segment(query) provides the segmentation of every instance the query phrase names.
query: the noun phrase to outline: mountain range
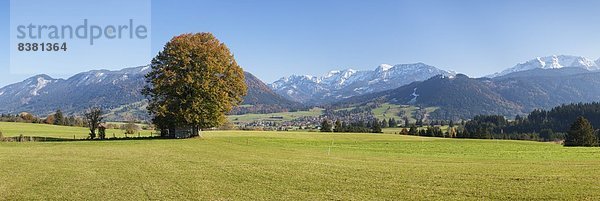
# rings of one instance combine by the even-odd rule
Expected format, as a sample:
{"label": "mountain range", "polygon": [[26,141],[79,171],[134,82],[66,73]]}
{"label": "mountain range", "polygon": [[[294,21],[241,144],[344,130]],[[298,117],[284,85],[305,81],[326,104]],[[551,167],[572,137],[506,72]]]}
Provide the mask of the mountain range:
{"label": "mountain range", "polygon": [[[385,102],[397,104],[440,107],[431,116],[435,118],[455,119],[468,118],[478,114],[501,114],[509,116],[526,113],[538,108],[546,109],[562,104],[577,102],[600,101],[600,60],[593,61],[584,57],[561,55],[535,58],[498,73],[481,78],[472,78],[422,63],[390,65],[383,64],[372,70],[359,71],[350,69],[329,72],[323,76],[297,75],[282,78],[268,85],[250,73],[245,72],[248,94],[244,99],[243,106],[236,108],[232,113],[265,113],[286,111],[318,105],[338,107],[342,105],[358,105],[370,102]],[[0,113],[17,113],[25,111],[40,115],[51,114],[59,108],[68,114],[81,114],[87,107],[100,106],[107,109],[112,118],[118,120],[123,119],[125,115],[135,114],[136,118],[148,118],[145,109],[145,98],[139,93],[145,84],[144,76],[149,70],[149,66],[141,66],[117,71],[95,70],[77,74],[67,79],[55,79],[46,75],[37,75],[20,82],[0,88]]]}
{"label": "mountain range", "polygon": [[594,61],[588,58],[579,56],[561,55],[551,55],[553,56],[539,57],[532,60],[522,63],[516,65],[516,66],[494,74],[485,77],[497,77],[517,72],[530,70],[535,69],[556,69],[566,67],[571,67],[584,69],[590,71],[595,71],[600,70],[600,59]]}
{"label": "mountain range", "polygon": [[535,109],[548,109],[563,104],[583,102],[592,102],[600,100],[600,72],[595,72],[569,67],[562,68],[549,70],[541,69],[535,69],[517,72],[500,77],[492,78],[473,78],[460,74],[453,77],[443,76],[435,76],[427,80],[416,82],[391,90],[349,98],[335,103],[344,107],[374,102],[399,104],[404,105],[417,105],[427,107],[440,107],[430,115],[433,119],[465,119],[481,114],[499,114],[507,116],[523,115]]}
{"label": "mountain range", "polygon": [[[111,114],[109,118],[122,119],[124,113],[133,114],[135,118],[142,119],[148,118],[145,111],[145,98],[140,92],[145,85],[145,76],[151,69],[147,66],[140,66],[116,71],[102,70],[95,70],[77,74],[67,79],[55,79],[47,75],[37,75],[20,82],[0,88],[0,113],[11,113],[28,112],[40,115],[50,114],[59,109],[68,114],[80,114],[88,108],[94,106],[102,107]],[[245,72],[246,83],[248,87],[248,92],[242,104],[262,107],[254,110],[259,111],[264,107],[284,110],[281,108],[298,107],[298,103],[286,99],[276,94],[264,83],[250,73]]]}
{"label": "mountain range", "polygon": [[141,67],[127,68],[119,71],[95,70],[77,74],[67,79],[55,79],[46,75],[37,75],[15,84],[9,85],[0,89],[0,113],[8,113],[29,112],[40,115],[44,115],[49,114],[59,109],[67,113],[79,113],[92,106],[99,106],[108,109],[112,109],[124,105],[142,101],[144,98],[139,91],[144,85],[144,76],[150,69],[146,66]]}
{"label": "mountain range", "polygon": [[280,95],[294,101],[309,104],[316,104],[331,103],[346,98],[354,96],[383,91],[399,87],[415,81],[421,81],[436,75],[440,75],[454,76],[454,72],[442,70],[432,66],[422,63],[417,63],[413,64],[404,64],[394,65],[382,64],[373,70],[359,71],[351,69],[331,71],[322,76],[303,75],[303,76],[294,75],[282,78],[276,81],[270,85],[273,90]]}

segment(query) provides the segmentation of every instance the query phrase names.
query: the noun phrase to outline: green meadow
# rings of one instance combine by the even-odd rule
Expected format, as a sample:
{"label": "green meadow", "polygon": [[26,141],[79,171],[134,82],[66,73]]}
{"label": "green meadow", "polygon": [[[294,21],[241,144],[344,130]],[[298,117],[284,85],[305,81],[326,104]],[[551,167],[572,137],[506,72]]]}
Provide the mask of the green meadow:
{"label": "green meadow", "polygon": [[[13,137],[21,135],[28,136],[55,138],[76,139],[83,139],[87,138],[89,133],[89,129],[84,127],[73,127],[53,125],[43,124],[20,123],[4,122],[0,122],[0,132],[2,132],[5,137]],[[121,138],[125,137],[125,130],[115,129],[107,129],[106,134],[108,138],[116,137]],[[156,136],[156,131],[146,130],[141,130],[133,135],[128,135],[128,137],[132,137],[143,136],[145,137],[153,135]]]}
{"label": "green meadow", "polygon": [[[522,141],[478,140],[431,138],[385,134],[344,134],[297,132],[212,131],[203,133],[203,138],[176,140],[71,141],[57,142],[0,142],[0,200],[237,200],[491,200],[600,200],[600,148],[565,148],[558,144]],[[74,135],[86,135],[86,129],[30,124],[0,123],[0,130],[11,136],[18,134],[68,138]]]}

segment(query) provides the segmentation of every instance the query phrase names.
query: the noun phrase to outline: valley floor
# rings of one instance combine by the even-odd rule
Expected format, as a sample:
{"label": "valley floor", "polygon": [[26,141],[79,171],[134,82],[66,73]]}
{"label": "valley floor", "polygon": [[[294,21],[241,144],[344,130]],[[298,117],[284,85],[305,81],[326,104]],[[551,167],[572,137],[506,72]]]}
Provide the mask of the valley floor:
{"label": "valley floor", "polygon": [[0,200],[188,200],[377,200],[429,199],[434,200],[486,200],[490,199],[513,200],[551,200],[555,199],[578,200],[600,200],[600,148],[566,148],[556,144],[518,141],[474,140],[427,138],[386,134],[336,134],[281,132],[216,131],[204,133],[204,139],[166,140],[104,141],[0,143]]}

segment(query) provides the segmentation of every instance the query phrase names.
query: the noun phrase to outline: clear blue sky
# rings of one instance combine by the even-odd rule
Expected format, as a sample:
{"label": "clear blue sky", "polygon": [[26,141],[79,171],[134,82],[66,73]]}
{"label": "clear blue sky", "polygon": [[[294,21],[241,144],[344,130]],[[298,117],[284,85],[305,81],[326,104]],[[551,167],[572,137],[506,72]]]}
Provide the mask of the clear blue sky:
{"label": "clear blue sky", "polygon": [[[600,1],[566,0],[514,0],[492,1],[470,0],[414,0],[410,1],[392,0],[358,1],[348,0],[281,1],[239,0],[195,0],[183,1],[154,0],[152,4],[152,54],[156,54],[171,37],[178,34],[192,32],[212,32],[233,51],[239,64],[245,69],[267,82],[292,74],[321,74],[333,69],[349,68],[370,70],[382,63],[393,64],[423,62],[444,69],[457,71],[472,76],[481,76],[493,73],[538,56],[557,54],[579,55],[595,59],[600,58],[600,16],[598,12]],[[30,75],[12,75],[8,73],[9,48],[9,4],[7,0],[2,0],[0,6],[1,24],[4,28],[0,30],[0,70],[0,86],[25,79]],[[111,62],[94,68],[118,69],[123,64],[144,64],[150,61],[132,61],[126,57],[116,58],[106,58]],[[82,60],[81,66],[94,66]]]}

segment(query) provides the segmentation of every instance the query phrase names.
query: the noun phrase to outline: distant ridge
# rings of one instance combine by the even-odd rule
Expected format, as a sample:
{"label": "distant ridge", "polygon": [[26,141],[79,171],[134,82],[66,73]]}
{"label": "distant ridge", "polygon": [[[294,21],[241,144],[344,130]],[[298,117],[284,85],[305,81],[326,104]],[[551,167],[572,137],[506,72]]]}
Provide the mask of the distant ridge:
{"label": "distant ridge", "polygon": [[513,67],[497,73],[491,75],[485,76],[491,78],[496,77],[503,76],[508,74],[517,72],[530,70],[535,69],[556,69],[568,67],[579,68],[584,69],[590,71],[596,71],[600,70],[600,59],[594,61],[588,58],[579,56],[563,55],[551,55],[553,56],[539,57],[535,58],[526,62],[518,64]]}
{"label": "distant ridge", "polygon": [[[476,115],[483,114],[498,114],[508,116],[522,115],[530,112],[535,109],[548,109],[564,104],[584,102],[592,102],[600,100],[600,72],[591,72],[584,69],[572,68],[560,68],[558,69],[535,69],[516,72],[492,79],[488,78],[470,78],[465,75],[458,75],[454,77],[436,76],[424,81],[416,82],[391,90],[348,98],[337,103],[334,105],[359,105],[371,102],[384,102],[407,105],[415,105],[440,108],[431,114],[432,118],[445,119],[460,119],[471,118]],[[413,93],[417,93],[416,99]]]}
{"label": "distant ridge", "polygon": [[269,85],[273,90],[280,95],[294,101],[311,104],[329,103],[349,97],[387,90],[399,87],[415,81],[421,81],[436,75],[440,75],[454,76],[454,72],[447,71],[422,63],[416,63],[412,64],[404,64],[394,65],[382,64],[373,70],[365,71],[359,71],[351,69],[331,71],[322,76],[302,75],[294,75],[282,78]]}
{"label": "distant ridge", "polygon": [[[0,88],[0,113],[17,113],[26,111],[38,115],[44,116],[52,113],[59,109],[68,114],[80,114],[86,109],[92,106],[99,106],[107,110],[117,109],[121,114],[130,113],[139,119],[148,118],[145,109],[145,97],[139,92],[145,85],[145,76],[150,70],[149,66],[140,66],[115,71],[105,70],[93,70],[77,74],[67,79],[55,79],[47,75],[37,75],[20,82]],[[246,82],[248,86],[248,94],[244,99],[243,105],[258,105],[262,107],[256,111],[266,108],[275,111],[281,111],[289,108],[300,107],[300,104],[288,100],[276,94],[265,84],[250,73],[245,72]],[[116,114],[111,118],[122,120],[122,115]]]}

